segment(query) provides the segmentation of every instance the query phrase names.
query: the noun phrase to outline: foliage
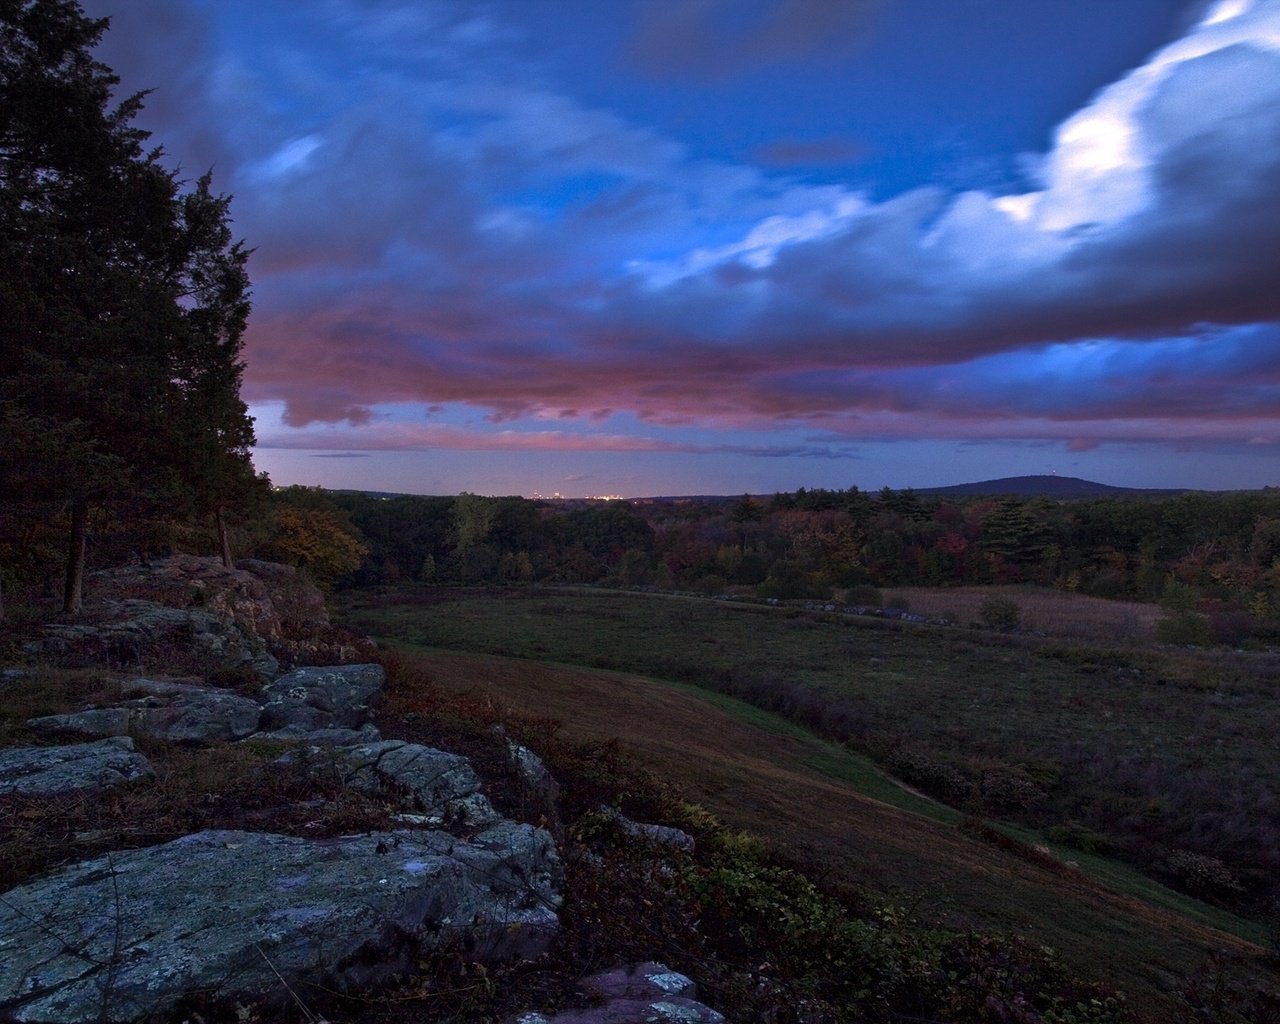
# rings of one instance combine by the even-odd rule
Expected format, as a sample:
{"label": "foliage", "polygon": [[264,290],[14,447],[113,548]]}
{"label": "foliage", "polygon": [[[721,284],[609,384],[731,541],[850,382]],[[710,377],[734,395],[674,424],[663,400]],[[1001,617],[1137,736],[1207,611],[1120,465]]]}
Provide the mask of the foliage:
{"label": "foliage", "polygon": [[264,556],[303,569],[322,586],[330,587],[339,579],[354,572],[360,565],[367,549],[343,512],[323,491],[317,488],[289,487],[273,493],[268,536],[259,548]]}
{"label": "foliage", "polygon": [[1181,611],[1166,616],[1157,623],[1155,637],[1161,643],[1180,645],[1205,646],[1213,640],[1208,621],[1203,615],[1193,611]]}
{"label": "foliage", "polygon": [[114,102],[115,75],[92,54],[108,23],[88,18],[69,0],[7,3],[0,12],[0,291],[6,316],[0,324],[0,493],[41,505],[47,519],[70,507],[66,611],[77,611],[91,508],[124,504],[133,517],[177,520],[241,501],[255,481],[248,459],[253,427],[239,396],[241,338],[249,308],[245,247],[231,240],[228,197],[213,194],[208,174],[189,189],[161,163],[162,151],[144,149],[148,135],[131,124],[143,105],[140,94]]}
{"label": "foliage", "polygon": [[[516,497],[374,497],[347,492],[332,495],[367,540],[370,554],[348,581],[353,586],[420,578],[429,557],[432,583],[576,582],[628,587],[649,586],[706,593],[714,589],[779,601],[830,600],[834,588],[853,606],[881,607],[884,588],[1030,585],[1096,597],[1161,602],[1169,612],[1206,615],[1209,635],[1187,618],[1165,627],[1174,635],[1200,637],[1182,642],[1245,644],[1280,637],[1280,579],[1274,537],[1280,536],[1280,491],[1054,502],[1036,498],[935,498],[888,490],[872,496],[852,487],[848,491],[813,489],[777,495],[766,504],[752,497],[629,501],[532,501]],[[1004,631],[1040,618],[1023,599],[1000,596],[1022,605],[1016,622],[1008,605],[992,606],[989,627]]]}
{"label": "foliage", "polygon": [[1021,620],[1021,609],[1016,601],[1000,595],[992,594],[983,601],[978,611],[981,623],[991,629],[1002,631],[1009,631],[1017,628]]}

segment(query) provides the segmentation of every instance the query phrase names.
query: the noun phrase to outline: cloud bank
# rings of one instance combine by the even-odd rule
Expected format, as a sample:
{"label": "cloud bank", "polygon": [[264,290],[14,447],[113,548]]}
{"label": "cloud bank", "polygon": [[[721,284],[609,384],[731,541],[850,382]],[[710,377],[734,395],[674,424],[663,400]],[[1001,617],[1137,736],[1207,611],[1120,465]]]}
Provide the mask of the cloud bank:
{"label": "cloud bank", "polygon": [[[691,424],[723,430],[733,451],[802,453],[861,437],[1050,438],[1081,452],[1109,440],[1280,443],[1280,0],[1219,0],[1186,32],[1060,122],[1045,152],[1023,154],[1027,187],[1007,194],[922,187],[885,198],[789,174],[788,164],[817,156],[856,160],[856,150],[836,134],[816,149],[783,139],[761,146],[757,165],[707,157],[664,131],[575,97],[550,64],[525,49],[511,6],[331,0],[305,8],[227,2],[224,8],[122,3],[103,55],[136,86],[164,83],[149,103],[148,122],[195,175],[207,165],[235,199],[236,226],[253,244],[256,305],[247,352],[246,397],[285,404],[284,424],[264,444],[349,451],[431,447],[624,451],[717,449],[664,439],[663,430]],[[754,3],[744,21],[722,0],[640,4],[623,56],[656,77],[718,83],[765,65],[855,52],[874,29],[878,4],[793,0]],[[377,412],[386,403],[482,410],[493,430],[387,426]],[[734,445],[728,431],[801,428],[802,444]],[[578,433],[540,429],[546,418],[599,426]],[[607,428],[621,411],[646,427],[631,435]]]}

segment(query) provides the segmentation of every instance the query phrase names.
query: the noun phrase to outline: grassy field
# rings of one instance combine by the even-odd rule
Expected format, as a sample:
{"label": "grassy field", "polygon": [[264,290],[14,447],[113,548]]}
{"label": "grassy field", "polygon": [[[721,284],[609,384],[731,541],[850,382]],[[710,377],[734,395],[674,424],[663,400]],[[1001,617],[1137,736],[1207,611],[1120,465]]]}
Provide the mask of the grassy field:
{"label": "grassy field", "polygon": [[[1261,919],[1280,870],[1280,710],[1274,698],[1280,679],[1280,659],[1268,654],[1158,648],[1148,643],[1009,636],[976,630],[914,626],[883,620],[667,596],[579,590],[417,591],[356,592],[342,598],[343,617],[359,628],[419,645],[628,672],[740,698],[869,755],[898,776],[965,809],[1049,836],[1076,848],[1065,855],[1135,892],[1149,885],[1139,873],[1097,853],[1116,855],[1177,886]],[[1199,887],[1173,867],[1191,852],[1225,871]],[[864,772],[854,785],[883,800],[884,777]]]}
{"label": "grassy field", "polygon": [[[1190,902],[1166,891],[1164,908],[1099,885],[1079,872],[1000,848],[957,827],[960,815],[893,786],[868,761],[760,709],[692,687],[614,672],[412,646],[401,649],[424,668],[433,685],[454,693],[488,693],[524,712],[560,719],[564,734],[580,740],[605,740],[620,736],[649,765],[730,824],[761,835],[832,880],[890,894],[915,917],[955,926],[993,929],[1057,948],[1081,974],[1121,986],[1142,1021],[1173,1021],[1180,983],[1218,952],[1238,959],[1232,969],[1252,975],[1261,970],[1258,948],[1189,915],[1198,911]],[[1205,908],[1197,908],[1222,923],[1233,923]]]}
{"label": "grassy field", "polygon": [[636,673],[733,695],[854,746],[921,788],[969,810],[1074,837],[1084,853],[1111,850],[1177,883],[1169,858],[1179,850],[1212,857],[1228,866],[1220,890],[1195,893],[1261,912],[1280,872],[1279,658],[1261,654],[1160,649],[1151,645],[1068,642],[723,602],[610,592],[423,590],[348,595],[343,615],[358,628],[417,644]]}
{"label": "grassy field", "polygon": [[1150,640],[1154,638],[1156,625],[1165,613],[1155,604],[1110,600],[1039,587],[959,587],[955,588],[890,588],[883,595],[886,606],[903,607],[932,618],[947,618],[962,624],[979,622],[981,603],[994,592],[1011,599],[1019,606],[1022,628],[1054,637],[1099,641]]}

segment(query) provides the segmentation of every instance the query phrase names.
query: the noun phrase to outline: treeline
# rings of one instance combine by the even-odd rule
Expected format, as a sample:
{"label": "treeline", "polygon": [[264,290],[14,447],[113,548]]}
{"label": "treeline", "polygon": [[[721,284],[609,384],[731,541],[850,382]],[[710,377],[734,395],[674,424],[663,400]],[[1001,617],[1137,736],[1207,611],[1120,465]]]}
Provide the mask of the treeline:
{"label": "treeline", "polygon": [[1191,492],[1170,498],[1113,498],[1072,501],[1014,497],[936,498],[905,491],[803,490],[766,499],[649,499],[634,502],[552,503],[513,497],[385,497],[290,488],[274,494],[278,508],[298,507],[364,549],[357,565],[326,566],[321,544],[310,564],[314,572],[346,587],[406,582],[445,584],[561,582],[635,586],[789,599],[811,599],[874,603],[876,587],[1032,584],[1095,596],[1164,603],[1186,642],[1237,641],[1249,635],[1275,636],[1280,627],[1280,490],[1222,493]]}
{"label": "treeline", "polygon": [[[352,587],[407,583],[444,585],[578,583],[771,598],[879,603],[879,587],[1032,584],[1095,596],[1162,603],[1169,610],[1163,640],[1197,643],[1280,638],[1280,489],[1225,493],[1191,492],[1168,498],[1113,498],[1070,501],[1015,497],[937,498],[906,491],[806,490],[760,499],[755,497],[594,502],[545,502],[513,496],[390,497],[301,487],[269,489],[263,483],[226,523],[226,542],[237,556],[255,555],[302,566],[325,586]],[[154,515],[124,500],[98,508],[89,522],[91,566],[174,551],[216,552],[221,546],[211,519]],[[56,574],[70,509],[0,502],[0,564],[27,583]]]}

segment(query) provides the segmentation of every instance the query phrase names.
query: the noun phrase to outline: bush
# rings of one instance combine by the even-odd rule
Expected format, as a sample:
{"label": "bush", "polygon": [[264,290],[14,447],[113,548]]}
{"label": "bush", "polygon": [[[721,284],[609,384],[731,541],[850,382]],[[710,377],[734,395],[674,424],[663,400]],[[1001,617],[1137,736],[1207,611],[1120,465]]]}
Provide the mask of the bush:
{"label": "bush", "polygon": [[1197,612],[1185,611],[1174,613],[1163,618],[1156,624],[1155,637],[1157,642],[1169,644],[1205,646],[1213,642],[1208,620]]}
{"label": "bush", "polygon": [[1092,830],[1076,822],[1070,822],[1065,824],[1056,825],[1047,830],[1046,835],[1049,840],[1055,843],[1073,848],[1089,854],[1106,854],[1112,851],[1113,845],[1111,841],[1106,835]]}
{"label": "bush", "polygon": [[1225,864],[1217,858],[1184,850],[1177,850],[1166,859],[1165,867],[1180,889],[1197,898],[1218,903],[1232,903],[1243,894],[1243,888]]}
{"label": "bush", "polygon": [[1009,598],[993,594],[985,597],[979,608],[979,620],[988,628],[1001,631],[1010,631],[1017,628],[1021,620],[1021,611],[1019,605]]}
{"label": "bush", "polygon": [[862,584],[848,588],[845,601],[848,605],[878,608],[883,606],[884,601],[882,593],[878,588],[868,584]]}

